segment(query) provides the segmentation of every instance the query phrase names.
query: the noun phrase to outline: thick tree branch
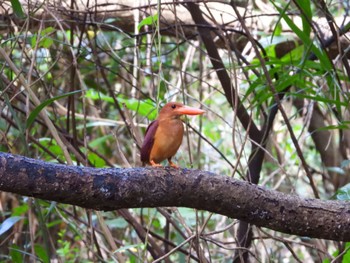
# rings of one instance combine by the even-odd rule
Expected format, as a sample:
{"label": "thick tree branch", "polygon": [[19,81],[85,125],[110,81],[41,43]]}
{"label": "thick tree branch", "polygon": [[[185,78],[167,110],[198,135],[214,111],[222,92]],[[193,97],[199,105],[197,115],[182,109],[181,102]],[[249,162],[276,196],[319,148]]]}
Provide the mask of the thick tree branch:
{"label": "thick tree branch", "polygon": [[79,206],[99,210],[113,210],[125,208],[173,206],[194,208],[209,211],[245,221],[255,225],[290,234],[343,241],[350,241],[350,206],[349,202],[331,201],[325,201],[313,199],[303,199],[295,195],[290,195],[270,190],[242,181],[199,170],[164,168],[100,169],[53,164],[37,160],[5,153],[0,153],[0,190]]}

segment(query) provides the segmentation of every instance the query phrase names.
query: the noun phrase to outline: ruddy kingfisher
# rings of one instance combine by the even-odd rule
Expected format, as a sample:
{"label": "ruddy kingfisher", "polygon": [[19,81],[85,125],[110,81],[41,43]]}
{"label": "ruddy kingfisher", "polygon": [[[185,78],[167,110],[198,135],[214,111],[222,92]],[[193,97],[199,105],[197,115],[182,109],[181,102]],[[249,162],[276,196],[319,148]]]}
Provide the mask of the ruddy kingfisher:
{"label": "ruddy kingfisher", "polygon": [[154,167],[161,167],[160,162],[167,159],[171,167],[177,168],[179,167],[170,160],[177,152],[182,142],[184,131],[183,123],[180,118],[183,115],[199,115],[204,113],[205,111],[200,109],[189,107],[177,102],[169,102],[160,110],[158,118],[152,122],[150,124],[147,128],[143,144],[141,150],[141,160],[143,164],[149,164]]}

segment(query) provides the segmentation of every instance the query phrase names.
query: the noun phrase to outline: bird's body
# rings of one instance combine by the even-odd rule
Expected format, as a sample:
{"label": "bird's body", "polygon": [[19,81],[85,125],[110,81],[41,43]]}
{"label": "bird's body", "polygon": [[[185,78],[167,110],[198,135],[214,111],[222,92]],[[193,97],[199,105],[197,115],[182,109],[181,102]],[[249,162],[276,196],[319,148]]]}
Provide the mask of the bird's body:
{"label": "bird's body", "polygon": [[159,163],[167,159],[169,163],[172,167],[178,167],[170,160],[176,153],[182,142],[184,130],[183,124],[180,118],[181,115],[194,115],[203,114],[205,111],[198,109],[189,107],[179,103],[173,102],[171,103],[167,103],[160,111],[158,119],[154,121],[148,126],[143,144],[141,150],[141,161],[152,165],[153,166],[161,166]]}

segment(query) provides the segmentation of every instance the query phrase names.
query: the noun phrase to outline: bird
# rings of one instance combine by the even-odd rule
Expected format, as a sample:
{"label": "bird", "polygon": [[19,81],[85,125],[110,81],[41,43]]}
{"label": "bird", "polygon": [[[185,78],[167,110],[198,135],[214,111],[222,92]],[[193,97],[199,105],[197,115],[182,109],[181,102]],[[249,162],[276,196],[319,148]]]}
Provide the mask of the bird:
{"label": "bird", "polygon": [[153,167],[162,167],[161,162],[167,159],[170,166],[175,168],[179,167],[171,161],[172,157],[176,154],[182,142],[184,131],[183,123],[180,118],[183,115],[200,115],[206,112],[201,109],[190,107],[178,102],[169,102],[161,109],[157,119],[151,122],[147,128],[141,150],[141,160],[144,165],[149,164]]}

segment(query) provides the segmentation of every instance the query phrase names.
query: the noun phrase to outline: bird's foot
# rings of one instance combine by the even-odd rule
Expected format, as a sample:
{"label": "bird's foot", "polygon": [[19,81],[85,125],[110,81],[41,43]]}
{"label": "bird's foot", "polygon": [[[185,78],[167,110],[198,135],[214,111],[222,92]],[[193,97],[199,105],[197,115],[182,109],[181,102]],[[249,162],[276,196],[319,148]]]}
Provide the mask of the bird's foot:
{"label": "bird's foot", "polygon": [[174,168],[178,168],[177,169],[180,167],[174,163],[170,160],[168,160],[170,166]]}
{"label": "bird's foot", "polygon": [[162,167],[162,165],[154,162],[155,161],[151,160],[150,163],[152,167]]}

